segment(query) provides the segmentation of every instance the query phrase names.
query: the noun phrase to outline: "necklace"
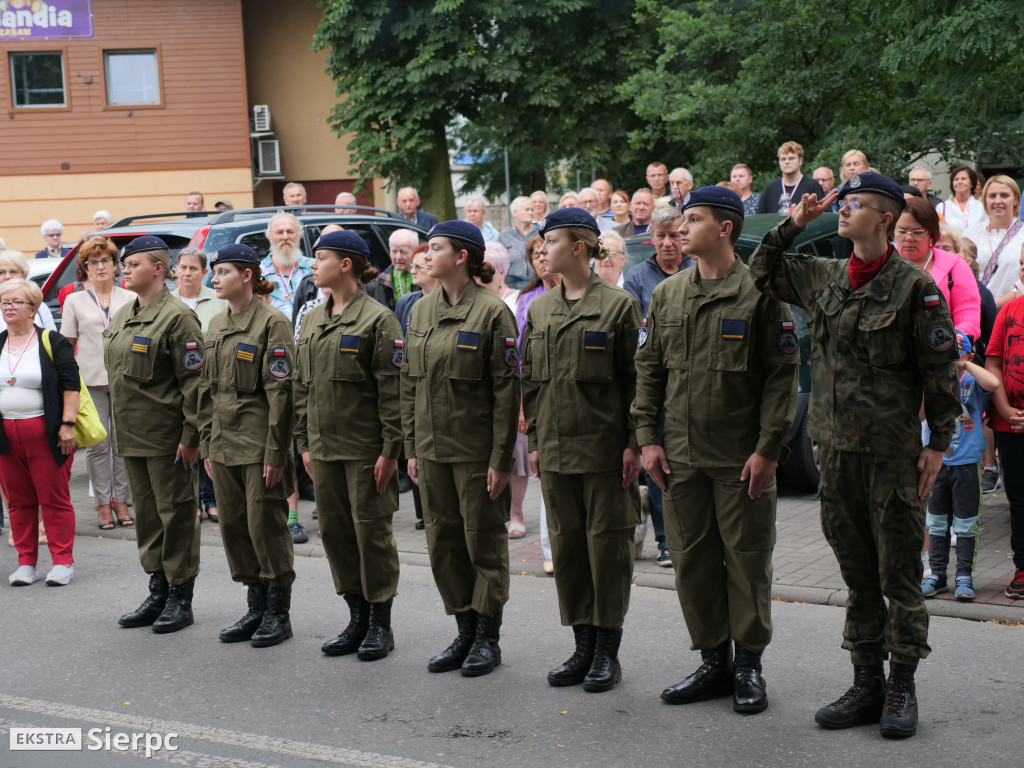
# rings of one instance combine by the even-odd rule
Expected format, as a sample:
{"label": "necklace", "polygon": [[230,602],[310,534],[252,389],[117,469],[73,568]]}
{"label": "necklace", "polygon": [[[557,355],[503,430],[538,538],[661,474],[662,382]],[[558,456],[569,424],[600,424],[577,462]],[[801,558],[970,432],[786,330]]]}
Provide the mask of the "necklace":
{"label": "necklace", "polygon": [[[11,338],[9,334],[7,341],[7,347],[8,365],[10,376],[6,379],[6,383],[12,387],[18,380],[14,374],[24,355],[31,347],[36,334],[34,329],[24,345],[19,347],[11,345]],[[19,351],[18,358],[12,368],[11,360],[15,351]]]}
{"label": "necklace", "polygon": [[94,289],[89,291],[93,298],[100,312],[101,319],[105,330],[109,326],[110,321],[108,309],[110,304],[111,296],[108,296],[107,302],[105,304],[100,301],[98,292]]}

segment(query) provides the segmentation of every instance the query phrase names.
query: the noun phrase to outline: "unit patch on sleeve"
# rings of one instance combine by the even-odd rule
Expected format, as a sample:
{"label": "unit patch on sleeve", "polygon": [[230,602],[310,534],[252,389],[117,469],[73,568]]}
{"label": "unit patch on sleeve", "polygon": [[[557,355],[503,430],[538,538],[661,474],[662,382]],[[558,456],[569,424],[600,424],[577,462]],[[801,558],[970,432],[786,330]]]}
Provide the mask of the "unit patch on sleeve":
{"label": "unit patch on sleeve", "polygon": [[778,348],[784,353],[790,355],[794,354],[798,348],[798,340],[795,331],[794,322],[790,321],[782,321],[780,333],[778,340]]}
{"label": "unit patch on sleeve", "polygon": [[274,348],[269,359],[268,368],[269,372],[276,378],[285,378],[291,373],[291,366],[284,348]]}
{"label": "unit patch on sleeve", "polygon": [[391,358],[392,363],[396,367],[401,367],[404,357],[404,339],[394,339],[394,343]]}
{"label": "unit patch on sleeve", "polygon": [[509,367],[514,367],[518,366],[520,359],[518,349],[516,345],[516,341],[514,337],[505,337],[505,343],[504,360]]}
{"label": "unit patch on sleeve", "polygon": [[187,370],[192,371],[196,371],[201,370],[204,362],[204,356],[199,350],[199,343],[196,341],[189,341],[185,343],[185,352],[182,358],[183,367]]}

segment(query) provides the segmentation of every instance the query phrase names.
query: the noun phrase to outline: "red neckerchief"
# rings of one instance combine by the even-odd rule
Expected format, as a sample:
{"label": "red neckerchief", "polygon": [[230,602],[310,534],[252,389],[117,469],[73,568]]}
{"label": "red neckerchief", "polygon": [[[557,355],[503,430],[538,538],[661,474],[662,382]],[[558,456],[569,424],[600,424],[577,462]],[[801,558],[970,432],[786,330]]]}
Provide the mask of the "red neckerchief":
{"label": "red neckerchief", "polygon": [[851,286],[854,291],[875,277],[885,265],[893,250],[893,246],[889,244],[888,250],[882,258],[866,263],[857,258],[855,254],[850,257],[848,269],[848,274]]}

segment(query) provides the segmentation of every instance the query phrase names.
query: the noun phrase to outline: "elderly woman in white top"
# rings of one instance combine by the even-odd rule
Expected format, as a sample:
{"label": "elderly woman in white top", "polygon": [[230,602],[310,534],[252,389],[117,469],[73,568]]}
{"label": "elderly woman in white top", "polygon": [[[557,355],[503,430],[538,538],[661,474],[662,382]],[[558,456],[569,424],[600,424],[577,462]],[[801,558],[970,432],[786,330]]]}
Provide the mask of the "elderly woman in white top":
{"label": "elderly woman in white top", "polygon": [[[0,254],[0,284],[15,278],[28,279],[29,271],[29,264],[23,253],[13,250],[2,250]],[[40,327],[56,331],[56,326],[51,312],[46,304],[40,304],[34,322]],[[7,326],[0,312],[0,331]]]}
{"label": "elderly woman in white top", "polygon": [[963,235],[977,245],[977,261],[981,275],[981,281],[995,297],[999,297],[1011,291],[1018,278],[1018,264],[1024,239],[1024,223],[1019,218],[1021,195],[1019,187],[1013,179],[1005,175],[996,175],[989,179],[984,186],[982,200],[987,220],[981,220],[969,227]]}
{"label": "elderly woman in white top", "polygon": [[91,287],[71,294],[65,300],[62,317],[62,334],[74,347],[82,378],[89,390],[101,420],[109,435],[105,440],[87,449],[86,460],[95,499],[99,529],[106,531],[115,529],[115,522],[126,528],[135,525],[128,509],[130,492],[123,463],[118,453],[110,422],[111,407],[107,373],[104,363],[102,334],[115,314],[121,307],[134,301],[137,294],[114,284],[117,248],[111,241],[101,236],[93,236],[79,247],[78,262],[88,276]]}
{"label": "elderly woman in white top", "polygon": [[600,242],[607,250],[607,258],[594,260],[594,270],[606,281],[621,288],[624,282],[623,267],[627,256],[625,242],[623,238],[619,233],[611,230],[601,232]]}
{"label": "elderly woman in white top", "polygon": [[11,527],[20,567],[8,577],[12,586],[27,586],[38,580],[36,569],[39,545],[37,536],[40,510],[49,530],[48,541],[53,567],[45,579],[49,586],[67,585],[73,577],[73,547],[75,532],[75,513],[70,500],[69,480],[75,444],[74,427],[80,404],[80,377],[71,346],[59,333],[36,327],[33,321],[42,298],[38,285],[16,278],[0,285],[0,309],[7,326],[0,334],[0,482],[8,493]]}

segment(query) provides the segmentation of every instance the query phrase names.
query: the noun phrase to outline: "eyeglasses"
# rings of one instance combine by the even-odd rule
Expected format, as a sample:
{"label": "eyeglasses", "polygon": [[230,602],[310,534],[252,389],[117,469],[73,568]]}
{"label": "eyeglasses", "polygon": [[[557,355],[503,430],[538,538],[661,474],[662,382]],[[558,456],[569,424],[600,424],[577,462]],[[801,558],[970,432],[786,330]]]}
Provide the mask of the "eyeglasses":
{"label": "eyeglasses", "polygon": [[8,309],[9,308],[20,309],[30,303],[29,302],[18,300],[14,300],[12,301],[0,301],[0,308]]}
{"label": "eyeglasses", "polygon": [[20,270],[14,269],[5,270],[0,268],[0,277],[19,277],[23,274]]}
{"label": "eyeglasses", "polygon": [[428,267],[425,265],[418,265],[414,264],[410,266],[409,272],[416,272],[425,271]]}
{"label": "eyeglasses", "polygon": [[88,268],[110,265],[114,260],[110,257],[104,257],[106,258],[86,260],[85,265]]}
{"label": "eyeglasses", "polygon": [[59,238],[63,235],[60,231],[55,233],[48,233],[43,236],[46,238]]}
{"label": "eyeglasses", "polygon": [[606,260],[609,260],[618,256],[625,256],[627,252],[619,250],[611,250],[607,251],[607,255]]}
{"label": "eyeglasses", "polygon": [[836,203],[838,211],[844,208],[848,208],[851,213],[855,213],[861,208],[868,208],[884,214],[886,212],[856,200],[840,200]]}
{"label": "eyeglasses", "polygon": [[122,262],[122,270],[126,272],[131,271],[145,264],[152,264],[156,262],[149,260],[142,260],[140,261],[135,261],[131,262],[127,261]]}
{"label": "eyeglasses", "polygon": [[921,229],[908,230],[903,228],[896,228],[894,231],[895,236],[900,239],[917,240],[921,239],[928,234],[927,230]]}

